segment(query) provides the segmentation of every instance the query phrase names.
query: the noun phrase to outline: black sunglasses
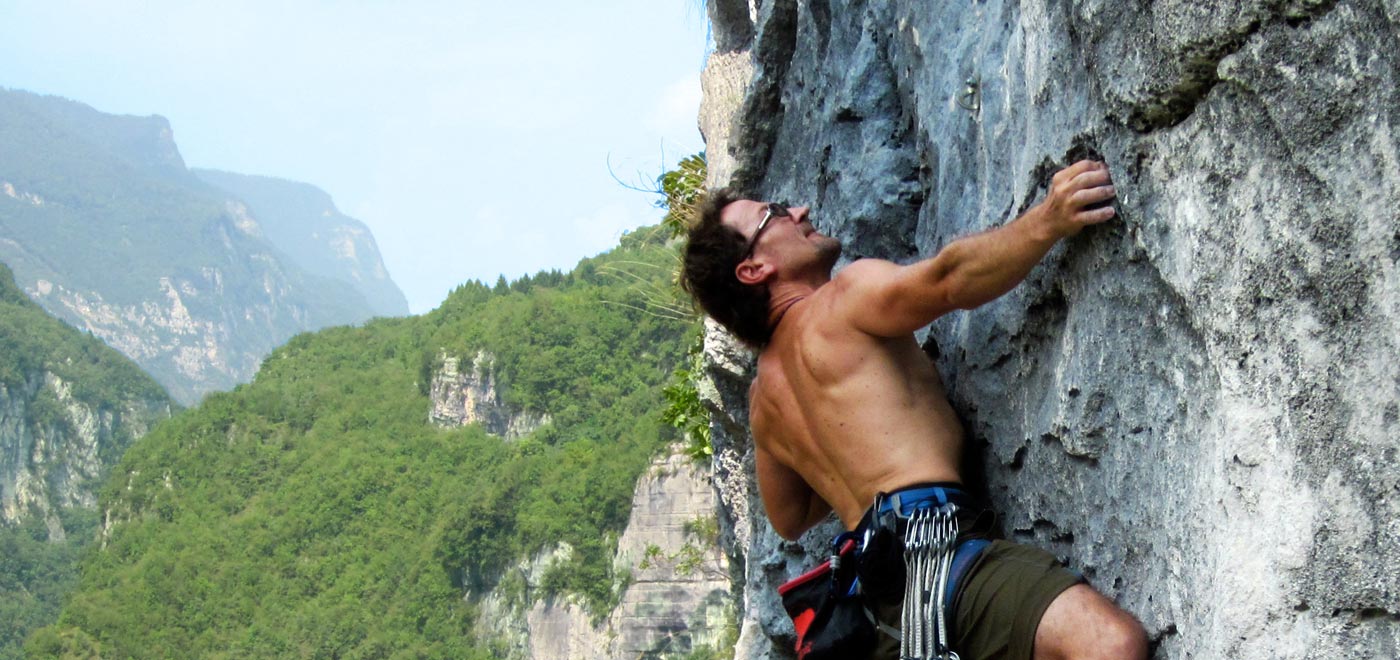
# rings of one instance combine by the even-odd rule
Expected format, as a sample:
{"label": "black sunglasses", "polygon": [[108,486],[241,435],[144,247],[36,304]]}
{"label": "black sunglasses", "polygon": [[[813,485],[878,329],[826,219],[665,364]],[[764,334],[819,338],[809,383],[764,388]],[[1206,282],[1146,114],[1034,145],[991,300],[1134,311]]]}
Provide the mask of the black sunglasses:
{"label": "black sunglasses", "polygon": [[791,215],[786,206],[778,203],[768,203],[765,215],[759,224],[748,245],[740,261],[747,260],[752,254],[755,248],[757,240],[768,224],[771,218],[776,217],[789,217]]}

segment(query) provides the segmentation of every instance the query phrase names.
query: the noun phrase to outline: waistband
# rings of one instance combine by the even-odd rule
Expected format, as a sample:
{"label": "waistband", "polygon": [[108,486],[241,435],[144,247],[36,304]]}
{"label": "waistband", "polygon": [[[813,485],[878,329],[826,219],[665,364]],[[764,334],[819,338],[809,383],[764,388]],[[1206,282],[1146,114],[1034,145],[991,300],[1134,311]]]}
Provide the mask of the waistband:
{"label": "waistband", "polygon": [[961,484],[950,482],[930,482],[907,486],[888,493],[879,493],[876,497],[876,503],[872,508],[874,512],[881,515],[893,512],[902,517],[907,516],[918,510],[941,507],[951,503],[962,509],[976,509],[981,507],[980,502],[963,488]]}
{"label": "waistband", "polygon": [[867,509],[851,534],[858,535],[872,528],[878,521],[895,512],[895,520],[905,519],[917,510],[942,507],[947,504],[955,504],[959,509],[959,519],[966,518],[968,526],[987,508],[980,500],[963,489],[962,485],[954,482],[926,482],[907,486],[888,492],[877,493],[874,505]]}

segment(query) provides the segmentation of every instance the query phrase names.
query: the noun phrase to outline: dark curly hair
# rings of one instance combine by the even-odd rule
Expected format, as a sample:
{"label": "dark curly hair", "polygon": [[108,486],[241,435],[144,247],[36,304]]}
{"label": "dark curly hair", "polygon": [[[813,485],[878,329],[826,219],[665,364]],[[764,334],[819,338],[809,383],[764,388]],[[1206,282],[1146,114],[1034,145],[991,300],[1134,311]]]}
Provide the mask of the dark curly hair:
{"label": "dark curly hair", "polygon": [[764,285],[746,285],[738,280],[735,271],[747,248],[747,239],[739,232],[720,223],[721,211],[729,204],[742,198],[735,190],[724,188],[708,192],[698,208],[698,221],[688,232],[688,240],[684,249],[681,282],[682,287],[695,298],[705,312],[745,343],[755,348],[761,348],[769,342],[772,332],[768,325],[770,291]]}

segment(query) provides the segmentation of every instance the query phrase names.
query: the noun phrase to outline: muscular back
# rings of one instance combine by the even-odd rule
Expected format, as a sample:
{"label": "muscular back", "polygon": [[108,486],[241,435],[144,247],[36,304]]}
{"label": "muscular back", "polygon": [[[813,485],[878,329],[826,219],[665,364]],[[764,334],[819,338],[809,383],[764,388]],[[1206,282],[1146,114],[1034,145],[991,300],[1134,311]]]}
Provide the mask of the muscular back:
{"label": "muscular back", "polygon": [[1115,216],[1114,208],[1100,204],[1115,197],[1105,164],[1082,160],[1054,175],[1045,199],[1006,225],[952,241],[932,257],[906,265],[875,259],[858,259],[831,276],[840,252],[840,241],[816,232],[805,207],[783,207],[751,200],[734,201],[723,207],[721,223],[747,240],[747,252],[733,270],[740,284],[766,287],[772,336],[759,359],[758,374],[752,387],[750,416],[756,442],[755,460],[760,491],[775,530],[793,539],[834,509],[849,530],[877,493],[923,481],[958,481],[962,433],[937,375],[912,338],[912,332],[953,310],[975,308],[1000,296],[1021,282],[1057,241]]}
{"label": "muscular back", "polygon": [[802,501],[806,489],[834,510],[848,529],[854,528],[877,492],[926,481],[960,481],[958,470],[963,431],[949,405],[939,375],[910,334],[891,338],[870,335],[840,321],[831,309],[835,286],[823,286],[790,307],[758,361],[758,372],[750,392],[750,415],[759,457],[759,482],[770,517],[778,524],[784,509],[807,507],[799,518],[825,511]]}

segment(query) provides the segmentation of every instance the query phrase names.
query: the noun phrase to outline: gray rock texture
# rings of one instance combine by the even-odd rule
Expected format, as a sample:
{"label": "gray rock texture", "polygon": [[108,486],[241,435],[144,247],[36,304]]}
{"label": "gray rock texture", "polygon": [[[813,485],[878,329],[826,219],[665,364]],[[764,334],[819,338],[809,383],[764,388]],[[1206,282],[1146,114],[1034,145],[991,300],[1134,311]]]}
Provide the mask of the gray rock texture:
{"label": "gray rock texture", "polygon": [[436,425],[451,428],[476,423],[489,433],[513,440],[527,435],[550,421],[549,414],[515,410],[502,402],[495,380],[495,357],[487,352],[479,351],[473,359],[469,370],[462,367],[461,359],[444,353],[439,355],[429,387],[430,401],[429,421]]}
{"label": "gray rock texture", "polygon": [[[0,526],[18,523],[31,516],[41,516],[48,523],[50,541],[64,541],[65,534],[58,515],[62,509],[96,508],[97,492],[109,469],[129,444],[146,433],[151,425],[171,415],[169,400],[148,401],[133,397],[99,406],[74,396],[72,384],[49,372],[35,372],[13,387],[0,382]],[[52,409],[42,416],[34,413],[40,406]]]}
{"label": "gray rock texture", "polygon": [[[1055,551],[1146,625],[1156,658],[1400,658],[1400,376],[1396,343],[1400,342],[1400,3],[1390,0],[1123,3],[1098,0],[956,3],[765,0],[759,3],[709,0],[717,50],[706,73],[702,118],[714,185],[735,185],[760,198],[809,203],[818,229],[844,239],[847,259],[878,257],[905,262],[933,255],[951,239],[1007,222],[1042,197],[1051,172],[1085,155],[1107,160],[1119,189],[1119,218],[1064,242],[1014,291],[990,305],[938,319],[921,337],[948,384],[976,462],[968,471],[999,509],[1005,535]],[[741,568],[744,618],[738,658],[786,658],[792,634],[771,589],[813,562],[833,524],[809,533],[802,544],[781,543],[765,523],[754,487],[744,405],[750,358],[714,331],[707,337],[722,526]]]}

